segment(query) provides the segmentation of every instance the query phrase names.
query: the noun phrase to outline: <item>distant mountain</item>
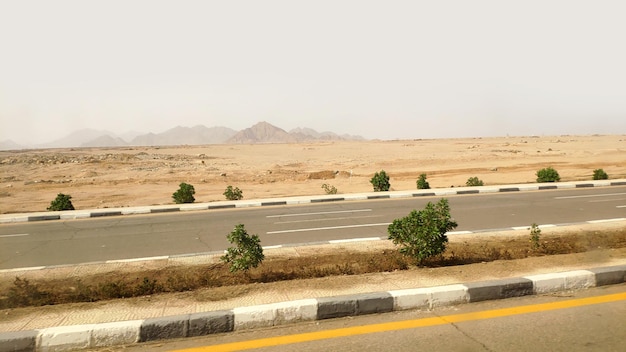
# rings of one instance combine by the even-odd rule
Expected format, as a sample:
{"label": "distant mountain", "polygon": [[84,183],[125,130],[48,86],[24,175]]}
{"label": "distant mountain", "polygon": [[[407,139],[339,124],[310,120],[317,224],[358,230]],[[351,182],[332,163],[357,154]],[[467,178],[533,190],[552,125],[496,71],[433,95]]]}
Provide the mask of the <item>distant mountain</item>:
{"label": "distant mountain", "polygon": [[129,144],[121,138],[117,137],[113,137],[109,135],[103,135],[88,142],[82,143],[79,147],[115,147],[126,146]]}
{"label": "distant mountain", "polygon": [[[361,136],[339,135],[332,132],[324,132],[320,133],[310,128],[296,128],[288,132],[267,122],[260,122],[250,127],[238,132],[230,128],[218,126],[209,128],[202,125],[191,127],[178,126],[161,133],[151,133],[143,134],[136,132],[128,132],[120,136],[106,130],[84,129],[76,131],[65,137],[52,142],[33,146],[35,148],[101,147],[140,146],[194,145],[219,144],[244,144],[267,143],[291,143],[326,140],[365,140]],[[31,147],[23,146],[8,140],[0,143],[0,150],[16,150]]]}
{"label": "distant mountain", "polygon": [[0,141],[0,150],[14,150],[25,149],[26,147],[16,143],[14,141],[10,140],[6,140],[4,141]]}
{"label": "distant mountain", "polygon": [[240,131],[230,138],[226,143],[233,144],[245,144],[268,143],[283,143],[298,142],[298,137],[288,133],[282,129],[265,122],[259,122],[251,127]]}
{"label": "distant mountain", "polygon": [[75,147],[80,146],[83,144],[89,143],[93,140],[99,138],[103,136],[109,136],[113,138],[118,138],[114,133],[108,131],[91,129],[82,129],[77,131],[76,131],[65,137],[49,143],[42,144],[35,146],[38,148],[60,148]]}
{"label": "distant mountain", "polygon": [[186,127],[178,126],[159,134],[149,133],[135,137],[130,143],[132,145],[141,145],[145,146],[162,145],[191,145],[214,144],[220,144],[224,143],[230,138],[238,132],[229,128],[219,126],[208,128],[201,125],[191,127]]}

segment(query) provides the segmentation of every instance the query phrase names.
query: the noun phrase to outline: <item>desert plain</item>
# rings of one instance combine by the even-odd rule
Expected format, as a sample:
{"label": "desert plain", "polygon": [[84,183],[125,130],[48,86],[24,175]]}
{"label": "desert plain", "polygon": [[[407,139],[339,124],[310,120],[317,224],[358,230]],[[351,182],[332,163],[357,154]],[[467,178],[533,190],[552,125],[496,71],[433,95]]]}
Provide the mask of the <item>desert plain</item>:
{"label": "desert plain", "polygon": [[305,143],[162,146],[141,146],[110,148],[80,148],[0,151],[0,214],[45,211],[58,193],[70,194],[75,209],[90,209],[173,204],[172,195],[183,181],[194,186],[196,203],[225,200],[224,191],[228,185],[241,188],[244,199],[268,198],[325,194],[322,184],[334,186],[340,194],[373,191],[370,180],[376,171],[384,170],[390,176],[391,190],[416,190],[416,181],[420,174],[425,173],[431,188],[464,186],[469,177],[478,177],[487,185],[535,183],[537,170],[547,167],[555,168],[563,181],[591,180],[594,169],[603,169],[611,179],[626,178],[626,135],[561,135],[557,136],[519,136],[480,138],[352,141],[325,141]]}

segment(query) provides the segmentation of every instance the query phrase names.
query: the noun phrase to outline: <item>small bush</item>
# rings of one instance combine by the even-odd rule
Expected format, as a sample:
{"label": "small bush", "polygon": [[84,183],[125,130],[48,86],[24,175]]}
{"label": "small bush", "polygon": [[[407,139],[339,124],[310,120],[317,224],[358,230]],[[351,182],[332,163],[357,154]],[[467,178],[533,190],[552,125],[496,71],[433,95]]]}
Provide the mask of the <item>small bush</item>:
{"label": "small bush", "polygon": [[325,183],[320,187],[323,188],[325,190],[326,194],[337,194],[337,188],[331,185]]}
{"label": "small bush", "polygon": [[457,223],[451,219],[450,211],[447,199],[442,199],[436,204],[429,202],[424,209],[419,211],[414,210],[406,217],[394,220],[388,227],[389,238],[396,245],[401,246],[400,252],[405,255],[414,258],[420,265],[425,259],[442,254],[445,250],[448,239],[445,233],[457,227]]}
{"label": "small bush", "polygon": [[241,200],[243,197],[243,192],[237,187],[233,188],[230,184],[223,194],[226,198],[228,200]]}
{"label": "small bush", "polygon": [[597,169],[593,171],[593,180],[605,180],[609,178],[607,173],[602,169]]}
{"label": "small bush", "polygon": [[426,180],[426,174],[422,173],[416,181],[417,189],[430,189],[430,185],[429,184]]}
{"label": "small bush", "polygon": [[530,233],[530,237],[529,242],[530,240],[532,250],[536,250],[539,249],[540,245],[540,238],[541,230],[536,223],[531,224]]}
{"label": "small bush", "polygon": [[381,172],[376,172],[375,174],[370,181],[370,182],[373,186],[373,188],[375,192],[382,191],[388,191],[390,187],[389,177],[384,170],[379,171]]}
{"label": "small bush", "polygon": [[226,263],[230,263],[230,272],[242,271],[246,272],[252,267],[256,268],[264,259],[263,249],[261,245],[258,235],[254,235],[250,236],[245,229],[243,224],[238,224],[232,232],[227,237],[229,242],[236,245],[236,247],[229,247],[227,250],[225,255],[221,257],[221,260]]}
{"label": "small bush", "polygon": [[71,210],[75,210],[75,209],[71,201],[71,197],[70,195],[66,195],[62,193],[59,193],[55,199],[50,203],[50,206],[46,209],[49,211],[58,211]]}
{"label": "small bush", "polygon": [[195,192],[194,186],[186,183],[180,183],[179,188],[172,196],[176,204],[193,203],[195,200],[194,196]]}
{"label": "small bush", "polygon": [[471,177],[467,180],[466,185],[466,186],[470,187],[477,186],[483,186],[484,184],[482,180],[478,179],[478,177]]}
{"label": "small bush", "polygon": [[560,177],[558,173],[554,168],[550,167],[539,170],[539,171],[536,172],[537,180],[537,182],[541,183],[546,182],[556,182],[560,181]]}

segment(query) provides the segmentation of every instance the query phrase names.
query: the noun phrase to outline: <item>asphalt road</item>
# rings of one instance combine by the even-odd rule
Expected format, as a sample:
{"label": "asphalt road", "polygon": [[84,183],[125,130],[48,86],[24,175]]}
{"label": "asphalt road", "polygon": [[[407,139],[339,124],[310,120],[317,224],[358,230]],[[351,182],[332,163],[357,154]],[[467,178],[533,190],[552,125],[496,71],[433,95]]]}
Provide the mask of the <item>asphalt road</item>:
{"label": "asphalt road", "polygon": [[241,351],[272,351],[276,352],[327,351],[359,352],[364,351],[533,351],[603,351],[623,351],[626,338],[626,284],[622,284],[576,291],[474,303],[453,307],[437,308],[430,311],[407,311],[351,317],[303,323],[217,335],[127,346],[123,351],[160,351],[199,352],[236,350]]}
{"label": "asphalt road", "polygon": [[[416,197],[411,198],[307,204],[303,205],[229,209],[83,219],[0,224],[0,269],[5,269],[68,264],[222,251],[229,246],[225,236],[238,224],[243,223],[250,234],[259,234],[263,246],[310,243],[323,241],[377,237],[387,237],[387,225],[397,218],[405,216],[413,209],[421,209],[429,201],[436,202],[442,197]],[[517,227],[529,227],[533,222],[541,225],[575,223],[593,220],[626,218],[626,186],[612,186],[610,187],[493,193],[448,196],[452,214],[459,225],[455,231],[476,231]]]}

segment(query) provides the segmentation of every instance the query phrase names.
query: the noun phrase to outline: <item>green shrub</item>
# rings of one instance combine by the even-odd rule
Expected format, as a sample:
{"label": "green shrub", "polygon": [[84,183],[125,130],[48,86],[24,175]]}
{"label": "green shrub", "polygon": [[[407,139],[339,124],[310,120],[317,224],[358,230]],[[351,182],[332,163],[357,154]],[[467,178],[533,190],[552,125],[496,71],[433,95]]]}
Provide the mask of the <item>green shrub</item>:
{"label": "green shrub", "polygon": [[531,226],[530,231],[530,237],[531,247],[533,250],[537,250],[540,246],[540,237],[541,231],[537,224],[533,223]]}
{"label": "green shrub", "polygon": [[429,184],[426,180],[426,174],[422,173],[416,181],[417,189],[430,189],[430,185]]}
{"label": "green shrub", "polygon": [[172,196],[176,204],[189,203],[193,203],[195,200],[194,196],[195,192],[194,186],[186,183],[180,183],[179,188]]}
{"label": "green shrub", "polygon": [[254,235],[250,236],[245,229],[243,224],[238,224],[232,232],[227,237],[228,241],[237,246],[228,248],[225,255],[221,257],[221,260],[226,263],[230,263],[230,272],[242,271],[246,272],[252,267],[256,268],[264,259],[263,249],[261,245],[258,235]]}
{"label": "green shrub", "polygon": [[326,194],[337,194],[337,188],[331,185],[325,183],[320,187],[323,188],[325,190]]}
{"label": "green shrub", "polygon": [[597,169],[593,171],[593,180],[605,180],[609,178],[607,173],[602,169]]}
{"label": "green shrub", "polygon": [[554,168],[550,167],[539,170],[539,171],[536,172],[537,180],[537,182],[541,183],[546,182],[556,182],[560,181],[560,177],[558,173]]}
{"label": "green shrub", "polygon": [[233,188],[230,184],[223,194],[226,198],[228,200],[241,200],[243,197],[243,192],[237,187]]}
{"label": "green shrub", "polygon": [[421,264],[425,259],[442,254],[445,250],[448,239],[445,233],[457,227],[457,223],[451,219],[450,211],[447,199],[442,199],[436,204],[429,202],[424,209],[419,211],[414,210],[406,217],[394,220],[388,227],[389,238],[396,245],[400,246],[400,253],[413,258]]}
{"label": "green shrub", "polygon": [[49,207],[46,209],[49,211],[54,211],[73,210],[75,209],[71,201],[71,197],[70,195],[66,195],[62,193],[59,193],[55,199],[51,202]]}
{"label": "green shrub", "polygon": [[470,187],[477,186],[483,186],[484,184],[482,180],[481,180],[477,177],[471,177],[467,180],[466,185],[466,186]]}
{"label": "green shrub", "polygon": [[382,191],[388,191],[390,187],[389,178],[389,177],[384,170],[379,171],[381,172],[376,172],[375,174],[370,181],[370,182],[373,186],[373,188],[375,192]]}

